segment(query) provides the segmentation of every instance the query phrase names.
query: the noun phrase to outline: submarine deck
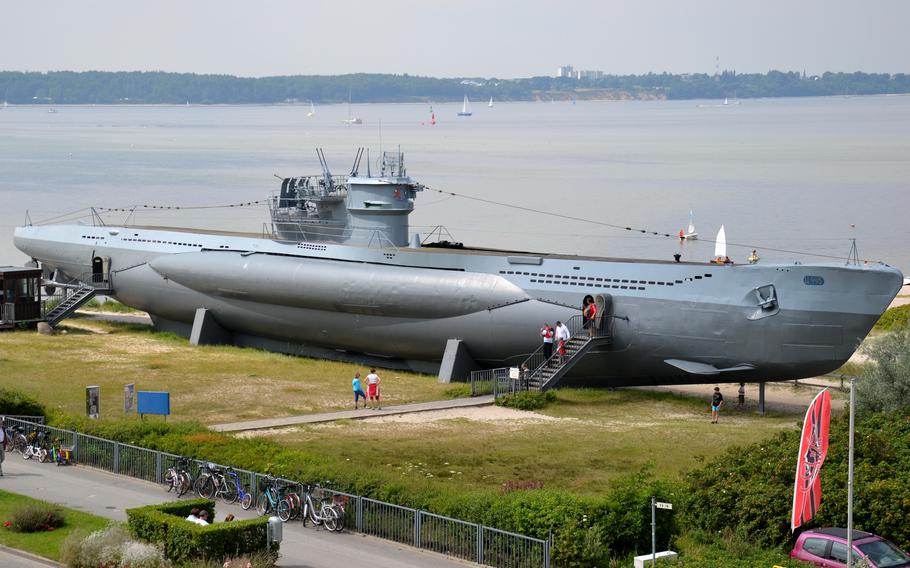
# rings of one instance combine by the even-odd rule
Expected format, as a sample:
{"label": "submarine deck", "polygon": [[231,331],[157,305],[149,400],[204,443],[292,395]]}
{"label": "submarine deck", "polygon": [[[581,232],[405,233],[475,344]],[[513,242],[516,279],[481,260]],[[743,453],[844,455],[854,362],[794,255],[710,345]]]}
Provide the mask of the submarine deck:
{"label": "submarine deck", "polygon": [[[397,247],[398,252],[436,252],[448,254],[479,255],[510,256],[533,256],[547,259],[580,260],[633,263],[704,266],[717,265],[713,262],[683,261],[678,262],[671,260],[595,256],[498,249],[490,248],[466,246],[460,248],[455,247],[431,246],[425,245],[418,249],[411,248],[407,246]],[[178,227],[137,225],[125,225],[124,228],[133,229],[170,231],[194,234],[205,234],[235,237],[252,238],[271,241],[283,244],[295,244],[299,241],[285,240],[279,239],[259,233]],[[368,249],[371,248],[363,245],[333,243],[328,243],[321,241],[313,241],[322,244],[336,244],[347,247]]]}

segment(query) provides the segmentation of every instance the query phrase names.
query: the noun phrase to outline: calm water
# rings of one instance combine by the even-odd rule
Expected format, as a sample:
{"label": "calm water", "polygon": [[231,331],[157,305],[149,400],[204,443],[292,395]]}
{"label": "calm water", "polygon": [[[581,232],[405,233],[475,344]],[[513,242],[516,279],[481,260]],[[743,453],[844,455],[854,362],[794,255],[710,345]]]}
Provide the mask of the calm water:
{"label": "calm water", "polygon": [[[623,226],[641,227],[674,234],[686,224],[690,207],[695,210],[697,230],[708,241],[724,223],[728,242],[748,244],[748,248],[729,247],[730,257],[742,262],[754,246],[765,260],[826,260],[770,248],[845,257],[855,236],[861,257],[889,262],[910,274],[910,97],[859,97],[847,98],[747,100],[737,107],[699,107],[697,102],[498,103],[493,110],[476,103],[473,118],[456,118],[460,104],[434,105],[439,124],[428,126],[428,105],[361,105],[352,109],[366,124],[344,126],[348,105],[319,107],[314,117],[307,118],[308,107],[60,107],[55,115],[40,107],[10,107],[0,111],[0,263],[20,264],[26,259],[12,247],[13,227],[23,222],[27,209],[34,222],[88,207],[121,207],[139,204],[185,206],[246,202],[261,199],[278,187],[274,174],[286,176],[320,172],[313,148],[323,146],[334,174],[349,171],[356,146],[370,146],[374,163],[381,145],[386,151],[401,145],[411,176],[428,186]],[[680,246],[676,239],[648,236],[424,192],[410,221],[421,233],[442,224],[459,240],[482,246],[626,257],[669,258]],[[264,207],[182,211],[139,211],[133,220],[138,223],[261,231],[268,214]],[[686,243],[683,256],[701,260],[713,255],[712,243]],[[105,216],[110,223],[123,223],[125,213],[112,213]]]}

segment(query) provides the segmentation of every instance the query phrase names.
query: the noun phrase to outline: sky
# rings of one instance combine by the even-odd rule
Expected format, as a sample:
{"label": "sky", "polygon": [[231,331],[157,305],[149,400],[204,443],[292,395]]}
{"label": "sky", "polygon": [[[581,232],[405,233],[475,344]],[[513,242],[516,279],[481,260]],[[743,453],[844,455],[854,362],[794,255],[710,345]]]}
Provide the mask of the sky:
{"label": "sky", "polygon": [[380,0],[376,1],[238,0],[43,0],[39,2],[8,0],[0,10],[0,70],[154,70],[258,76],[310,74],[326,75],[361,72],[407,74],[440,77],[524,77],[555,74],[557,66],[571,64],[577,69],[595,69],[614,74],[714,72],[718,56],[720,68],[746,72],[765,72],[771,69],[805,71],[812,75],[826,71],[910,72],[910,35],[904,30],[910,19],[910,0],[766,0],[746,2],[734,0],[628,0],[514,1]]}

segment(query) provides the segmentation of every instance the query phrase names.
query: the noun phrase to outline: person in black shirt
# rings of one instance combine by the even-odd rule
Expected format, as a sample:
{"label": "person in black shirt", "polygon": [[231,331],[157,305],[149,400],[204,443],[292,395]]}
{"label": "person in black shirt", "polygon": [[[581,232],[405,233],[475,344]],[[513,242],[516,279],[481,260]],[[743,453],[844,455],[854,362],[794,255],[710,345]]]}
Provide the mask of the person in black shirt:
{"label": "person in black shirt", "polygon": [[712,412],[712,423],[714,424],[718,423],[718,416],[720,408],[723,406],[724,400],[723,396],[720,391],[720,387],[715,387],[714,392],[712,398],[711,408]]}

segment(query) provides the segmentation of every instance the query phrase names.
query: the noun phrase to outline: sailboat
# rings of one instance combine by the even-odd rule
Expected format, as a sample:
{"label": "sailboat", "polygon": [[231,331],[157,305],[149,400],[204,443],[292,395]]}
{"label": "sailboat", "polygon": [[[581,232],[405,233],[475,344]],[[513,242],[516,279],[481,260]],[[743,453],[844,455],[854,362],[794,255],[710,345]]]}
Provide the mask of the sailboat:
{"label": "sailboat", "polygon": [[308,117],[313,117],[316,113],[315,107],[313,102],[311,99],[310,104],[310,109],[308,113],[307,114]]}
{"label": "sailboat", "polygon": [[430,125],[431,125],[435,126],[437,122],[435,114],[431,105],[430,110],[431,116],[430,121]]}
{"label": "sailboat", "polygon": [[493,108],[494,105],[493,101],[493,97],[491,96],[488,104],[488,108]]}
{"label": "sailboat", "polygon": [[463,108],[462,111],[458,112],[458,116],[472,116],[472,111],[471,113],[468,109],[468,99],[467,95],[465,95],[463,104]]}
{"label": "sailboat", "polygon": [[679,233],[680,240],[694,240],[698,238],[698,234],[696,231],[694,223],[694,213],[690,208],[688,228],[685,231],[681,229]]}
{"label": "sailboat", "polygon": [[349,89],[348,114],[348,118],[342,121],[344,124],[351,125],[359,125],[363,124],[363,120],[351,114],[351,92]]}
{"label": "sailboat", "polygon": [[715,242],[714,263],[723,264],[729,262],[729,257],[727,256],[725,230],[723,224],[717,234]]}

